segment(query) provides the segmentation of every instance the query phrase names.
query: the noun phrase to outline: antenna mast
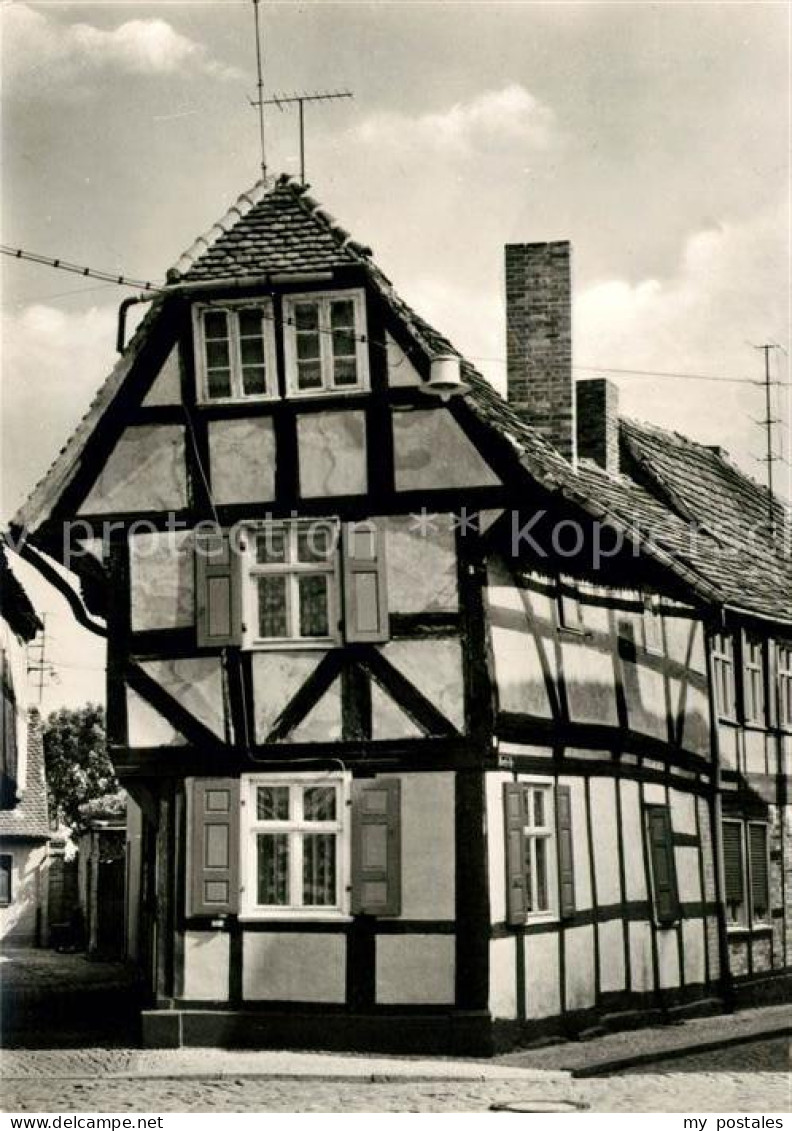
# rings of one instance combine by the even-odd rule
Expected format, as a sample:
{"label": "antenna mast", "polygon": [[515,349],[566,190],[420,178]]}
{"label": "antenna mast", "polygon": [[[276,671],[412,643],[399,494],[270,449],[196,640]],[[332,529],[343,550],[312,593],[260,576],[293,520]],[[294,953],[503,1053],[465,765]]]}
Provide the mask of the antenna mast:
{"label": "antenna mast", "polygon": [[300,179],[302,184],[305,184],[305,133],[304,104],[308,103],[353,98],[353,93],[347,90],[274,97],[264,100],[259,89],[259,97],[255,105],[259,106],[259,112],[263,117],[263,107],[272,105],[277,106],[282,112],[285,106],[297,104],[299,111]]}
{"label": "antenna mast", "polygon": [[266,181],[267,172],[263,88],[263,64],[260,23],[259,18],[259,0],[253,0],[255,29],[257,74],[257,87],[258,97],[254,105],[258,106],[261,156],[261,170],[262,180]]}
{"label": "antenna mast", "polygon": [[764,378],[762,383],[765,391],[765,419],[756,422],[765,429],[766,437],[766,455],[760,458],[767,466],[768,520],[770,538],[774,537],[776,520],[775,511],[773,464],[781,458],[773,452],[773,427],[781,422],[772,416],[771,388],[773,384],[770,374],[770,354],[772,350],[782,348],[775,343],[769,343],[755,347],[764,353]]}

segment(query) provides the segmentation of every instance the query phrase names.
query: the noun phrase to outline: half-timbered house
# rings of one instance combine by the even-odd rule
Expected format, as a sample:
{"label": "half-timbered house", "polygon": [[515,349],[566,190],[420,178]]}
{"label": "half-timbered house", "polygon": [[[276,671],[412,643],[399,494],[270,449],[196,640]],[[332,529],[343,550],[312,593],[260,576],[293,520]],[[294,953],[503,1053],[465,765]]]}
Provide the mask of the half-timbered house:
{"label": "half-timbered house", "polygon": [[[569,245],[521,245],[508,248],[509,403],[397,296],[371,257],[296,182],[283,178],[246,194],[175,266],[74,436],[16,518],[29,535],[25,553],[59,583],[47,559],[69,555],[84,595],[68,595],[82,623],[108,622],[108,734],[116,771],[142,812],[141,899],[129,909],[153,997],[142,1028],[147,1043],[311,1044],[329,1047],[487,1051],[503,1040],[721,1006],[734,978],[763,971],[780,985],[789,960],[782,840],[781,705],[759,734],[713,705],[710,680],[721,677],[723,625],[779,624],[781,556],[765,546],[742,581],[722,566],[718,531],[690,531],[702,494],[686,505],[663,460],[684,444],[618,419],[609,385],[571,382]],[[788,644],[766,644],[788,699]]]}

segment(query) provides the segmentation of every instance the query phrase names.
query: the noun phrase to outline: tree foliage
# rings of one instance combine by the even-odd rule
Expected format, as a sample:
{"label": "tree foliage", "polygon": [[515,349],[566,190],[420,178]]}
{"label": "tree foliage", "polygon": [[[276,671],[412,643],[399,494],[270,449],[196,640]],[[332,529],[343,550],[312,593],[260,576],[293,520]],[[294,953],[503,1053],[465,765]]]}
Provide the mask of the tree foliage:
{"label": "tree foliage", "polygon": [[116,792],[120,789],[107,752],[104,709],[98,705],[90,703],[78,709],[61,708],[48,716],[44,729],[43,739],[50,808],[50,813],[75,831],[83,829],[87,818],[80,813],[80,807],[86,803]]}

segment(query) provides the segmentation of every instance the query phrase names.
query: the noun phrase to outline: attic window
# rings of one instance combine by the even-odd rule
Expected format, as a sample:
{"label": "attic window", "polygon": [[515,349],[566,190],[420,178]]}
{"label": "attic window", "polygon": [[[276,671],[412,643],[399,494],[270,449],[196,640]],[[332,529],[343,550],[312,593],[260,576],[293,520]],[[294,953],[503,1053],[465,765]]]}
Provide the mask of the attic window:
{"label": "attic window", "polygon": [[277,388],[272,306],[268,299],[254,302],[214,304],[194,307],[195,345],[199,400],[217,402],[270,398],[276,396]]}
{"label": "attic window", "polygon": [[368,388],[368,366],[364,293],[360,291],[340,291],[329,294],[308,293],[284,297],[284,338],[286,362],[287,387],[292,396],[305,396],[358,391]]}

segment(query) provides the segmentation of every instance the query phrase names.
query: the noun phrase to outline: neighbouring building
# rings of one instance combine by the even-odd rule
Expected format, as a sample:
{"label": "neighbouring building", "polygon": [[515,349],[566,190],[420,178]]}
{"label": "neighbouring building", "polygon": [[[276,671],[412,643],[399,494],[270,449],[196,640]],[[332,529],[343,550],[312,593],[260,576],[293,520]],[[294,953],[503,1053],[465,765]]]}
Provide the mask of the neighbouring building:
{"label": "neighbouring building", "polygon": [[718,453],[645,425],[619,420],[614,389],[605,382],[572,383],[570,249],[566,243],[514,245],[507,248],[508,401],[402,300],[371,258],[295,181],[285,178],[251,190],[179,260],[75,434],[14,520],[29,532],[28,557],[46,571],[63,553],[65,520],[84,596],[68,595],[79,618],[107,617],[107,729],[115,770],[134,802],[140,870],[126,928],[152,991],[143,1034],[149,1045],[221,1043],[475,1052],[553,1032],[724,1008],[737,998],[781,995],[790,985],[790,835],[786,788],[790,757],[790,563],[781,551],[784,514],[759,531],[767,497]]}

